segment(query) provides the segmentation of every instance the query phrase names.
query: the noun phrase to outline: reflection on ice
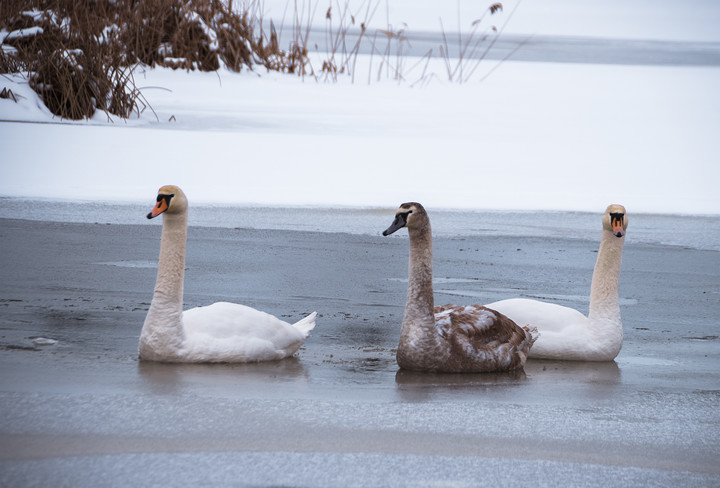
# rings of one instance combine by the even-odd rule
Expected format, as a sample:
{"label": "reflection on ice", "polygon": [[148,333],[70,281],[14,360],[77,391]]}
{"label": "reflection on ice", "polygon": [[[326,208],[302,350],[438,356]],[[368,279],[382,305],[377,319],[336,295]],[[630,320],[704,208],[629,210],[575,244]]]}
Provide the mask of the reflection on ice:
{"label": "reflection on ice", "polygon": [[107,262],[95,263],[100,265],[120,267],[133,268],[157,268],[157,262],[145,261],[117,261],[115,262]]}
{"label": "reflection on ice", "polygon": [[306,382],[309,376],[306,369],[297,357],[291,357],[278,361],[269,361],[256,363],[236,364],[213,364],[161,363],[145,361],[140,361],[138,368],[139,377],[143,380],[143,384],[155,394],[177,394],[188,388],[212,388],[231,394],[239,388],[246,388],[255,383],[285,383]]}
{"label": "reflection on ice", "polygon": [[437,373],[417,372],[400,369],[395,375],[396,391],[404,401],[414,402],[425,401],[431,398],[448,393],[460,393],[465,392],[473,394],[488,388],[502,387],[513,387],[523,384],[526,380],[526,374],[522,369],[510,372],[496,373],[457,374],[449,373]]}
{"label": "reflection on ice", "polygon": [[397,389],[404,397],[408,395],[417,398],[425,396],[423,392],[429,393],[445,390],[459,391],[465,389],[469,391],[475,391],[490,387],[512,387],[532,383],[559,382],[573,384],[583,383],[595,385],[602,384],[608,385],[619,384],[621,380],[621,370],[616,362],[553,361],[547,360],[529,359],[525,364],[524,369],[512,372],[498,373],[456,374],[439,374],[415,372],[403,370],[397,371],[395,379]]}
{"label": "reflection on ice", "polygon": [[621,378],[621,370],[615,361],[605,362],[565,361],[560,361],[533,359],[529,359],[525,365],[525,370],[528,375],[534,379],[545,381],[569,381],[587,383],[592,383],[615,384],[620,382]]}
{"label": "reflection on ice", "polygon": [[680,364],[680,362],[676,361],[652,357],[628,356],[622,356],[617,359],[621,364],[628,365],[658,366],[672,366]]}
{"label": "reflection on ice", "polygon": [[[433,277],[433,284],[441,284],[464,283],[476,283],[480,280],[477,278],[465,278],[437,277]],[[409,278],[387,278],[388,281],[393,281],[407,283]]]}
{"label": "reflection on ice", "polygon": [[401,386],[446,387],[471,387],[495,385],[513,385],[519,383],[527,378],[526,372],[522,369],[510,372],[486,373],[436,373],[418,372],[399,369],[395,377],[396,385]]}

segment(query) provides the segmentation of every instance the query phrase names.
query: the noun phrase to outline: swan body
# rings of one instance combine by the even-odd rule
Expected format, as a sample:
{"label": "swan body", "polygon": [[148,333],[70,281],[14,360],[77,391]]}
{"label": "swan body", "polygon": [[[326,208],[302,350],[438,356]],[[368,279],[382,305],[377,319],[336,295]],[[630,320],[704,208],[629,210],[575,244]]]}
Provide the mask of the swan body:
{"label": "swan body", "polygon": [[418,203],[412,202],[401,205],[392,224],[382,235],[388,235],[404,227],[408,228],[410,248],[408,291],[397,354],[398,365],[403,369],[421,371],[462,373],[510,371],[522,368],[535,338],[529,328],[521,328],[508,318],[494,310],[478,305],[461,306],[449,305],[434,307],[432,283],[432,239],[430,221],[424,208]]}
{"label": "swan body", "polygon": [[181,189],[175,186],[163,186],[158,193],[157,204],[147,218],[163,215],[163,226],[157,279],[152,301],[141,332],[139,347],[140,359],[164,362],[222,362],[235,363],[278,360],[291,356],[298,350],[315,325],[316,312],[292,325],[269,314],[243,305],[223,302],[182,311],[184,270],[187,233],[187,200]]}
{"label": "swan body", "polygon": [[627,213],[622,205],[610,205],[605,211],[602,221],[603,230],[591,286],[589,314],[585,316],[577,310],[551,303],[535,300],[519,298],[504,300],[488,304],[487,307],[497,310],[511,318],[518,324],[532,324],[540,333],[540,337],[530,352],[530,357],[547,359],[591,361],[612,361],[619,353],[622,347],[623,335],[619,304],[618,287],[624,239],[628,223]]}

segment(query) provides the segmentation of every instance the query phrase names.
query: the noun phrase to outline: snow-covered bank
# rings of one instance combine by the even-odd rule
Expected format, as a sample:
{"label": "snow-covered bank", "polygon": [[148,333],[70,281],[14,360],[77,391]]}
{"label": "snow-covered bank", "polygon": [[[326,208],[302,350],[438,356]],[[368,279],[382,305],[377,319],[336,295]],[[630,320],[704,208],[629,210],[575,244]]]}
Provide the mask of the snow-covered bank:
{"label": "snow-covered bank", "polygon": [[[0,195],[114,201],[146,201],[162,183],[180,184],[194,202],[262,205],[373,206],[391,207],[408,200],[418,200],[433,208],[577,210],[595,212],[612,202],[625,204],[631,212],[720,215],[716,184],[720,179],[720,67],[634,66],[485,61],[479,71],[492,74],[481,83],[478,76],[463,86],[442,81],[445,68],[440,59],[409,69],[418,59],[404,59],[406,82],[399,84],[391,79],[377,80],[379,57],[359,56],[355,83],[343,76],[336,84],[267,73],[191,73],[161,69],[136,71],[136,81],[150,105],[139,119],[109,121],[103,113],[91,120],[71,124],[52,117],[21,78],[0,77],[0,89],[7,87],[21,100],[0,99]],[[696,0],[679,10],[671,2],[645,0],[577,3],[559,0],[523,2],[508,25],[507,33],[598,36],[642,39],[720,41],[716,28],[719,5]],[[469,3],[408,2],[395,0],[380,5],[373,25],[404,22],[414,30],[438,29],[441,16],[450,30],[460,4],[461,20],[477,17]],[[266,0],[266,18],[281,18],[286,1]],[[506,17],[518,2],[504,2]],[[411,84],[421,78],[431,83]]]}
{"label": "snow-covered bank", "polygon": [[137,80],[159,119],[147,110],[140,121],[64,125],[52,124],[0,123],[3,145],[0,173],[0,195],[140,201],[167,182],[181,185],[195,202],[288,205],[390,206],[413,199],[441,208],[546,209],[596,211],[611,202],[621,202],[634,212],[720,214],[715,182],[720,181],[720,92],[720,68],[641,67],[505,62],[483,84],[471,83],[460,86],[437,81],[416,89],[386,81],[379,84],[321,83],[275,74],[191,73],[155,70],[138,73]]}

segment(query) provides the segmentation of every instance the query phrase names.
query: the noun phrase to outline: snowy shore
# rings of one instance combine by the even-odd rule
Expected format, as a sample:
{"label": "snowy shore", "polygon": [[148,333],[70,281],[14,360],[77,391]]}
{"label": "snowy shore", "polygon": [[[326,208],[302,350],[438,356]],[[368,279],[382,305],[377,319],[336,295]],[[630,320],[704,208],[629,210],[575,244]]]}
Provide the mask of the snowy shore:
{"label": "snowy shore", "polygon": [[[412,86],[423,70],[415,69],[403,84],[383,77],[377,82],[378,57],[359,56],[355,82],[344,76],[335,83],[260,72],[189,73],[167,69],[137,70],[136,81],[150,105],[138,119],[109,121],[102,113],[90,121],[66,124],[43,111],[22,79],[1,77],[0,84],[23,96],[20,103],[0,98],[0,135],[4,152],[0,168],[0,196],[141,201],[163,184],[179,184],[196,203],[226,203],[263,205],[394,206],[398,201],[417,200],[437,208],[595,211],[611,201],[624,204],[635,212],[689,214],[720,214],[715,182],[720,180],[720,90],[720,66],[692,66],[562,63],[485,60],[478,73],[491,73],[482,83],[479,77],[461,85],[446,81],[444,61],[431,61],[429,83]],[[720,13],[715,4],[676,9],[666,2],[622,2],[590,4],[579,10],[570,2],[522,3],[508,26],[508,35],[583,35],[681,42],[708,42],[709,53],[720,52],[716,30],[706,28]],[[451,19],[454,7],[435,12],[427,6],[407,9],[415,29],[438,29],[437,14]],[[396,19],[402,4],[393,3],[386,16]],[[282,10],[272,2],[265,7],[270,13]],[[533,14],[538,27],[531,31]]]}

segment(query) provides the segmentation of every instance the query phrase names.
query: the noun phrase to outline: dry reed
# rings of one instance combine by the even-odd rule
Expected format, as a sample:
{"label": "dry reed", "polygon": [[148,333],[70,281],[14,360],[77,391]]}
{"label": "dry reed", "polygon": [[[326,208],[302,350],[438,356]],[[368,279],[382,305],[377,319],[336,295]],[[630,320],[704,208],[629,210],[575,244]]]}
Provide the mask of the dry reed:
{"label": "dry reed", "polygon": [[234,71],[261,65],[267,69],[290,73],[304,74],[310,69],[306,44],[301,38],[296,38],[286,51],[280,48],[273,24],[268,35],[264,32],[257,2],[236,12],[231,0],[197,0],[190,2],[179,0],[157,0],[150,2],[131,0],[3,0],[0,4],[0,27],[10,33],[2,41],[4,48],[0,54],[0,73],[26,73],[31,85],[54,115],[75,120],[92,117],[97,110],[124,117],[140,112],[148,106],[134,82],[133,71],[138,64],[214,72],[222,66]]}
{"label": "dry reed", "polygon": [[[347,2],[342,6],[338,0],[331,0],[326,13],[326,54],[317,73],[310,60],[308,48],[311,21],[318,3],[299,6],[295,0],[290,41],[287,48],[281,49],[280,36],[271,20],[267,32],[264,26],[261,0],[253,0],[239,8],[234,8],[232,0],[156,0],[149,2],[134,0],[1,0],[0,5],[0,28],[10,33],[1,40],[3,48],[0,52],[0,73],[21,73],[28,77],[30,85],[40,96],[51,112],[63,118],[76,119],[91,118],[98,110],[126,118],[140,113],[150,106],[134,83],[133,72],[138,64],[190,70],[214,71],[223,66],[233,71],[262,66],[269,70],[337,81],[339,75],[350,75],[355,82],[355,69],[362,42],[370,43],[369,84],[373,74],[373,63],[377,55],[376,79],[405,80],[404,49],[408,43],[404,27],[380,29],[370,35],[368,27],[381,0],[364,0],[353,13]],[[499,35],[496,28],[483,32],[477,30],[486,14],[492,15],[502,10],[501,3],[492,3],[481,17],[473,22],[471,31],[465,38],[458,32],[457,58],[450,55],[450,44],[441,25],[443,42],[439,49],[449,81],[466,82],[475,71]],[[415,64],[425,63],[419,83],[426,83],[435,75],[426,73],[433,54],[431,50]],[[492,35],[492,39],[484,50],[480,47]]]}

